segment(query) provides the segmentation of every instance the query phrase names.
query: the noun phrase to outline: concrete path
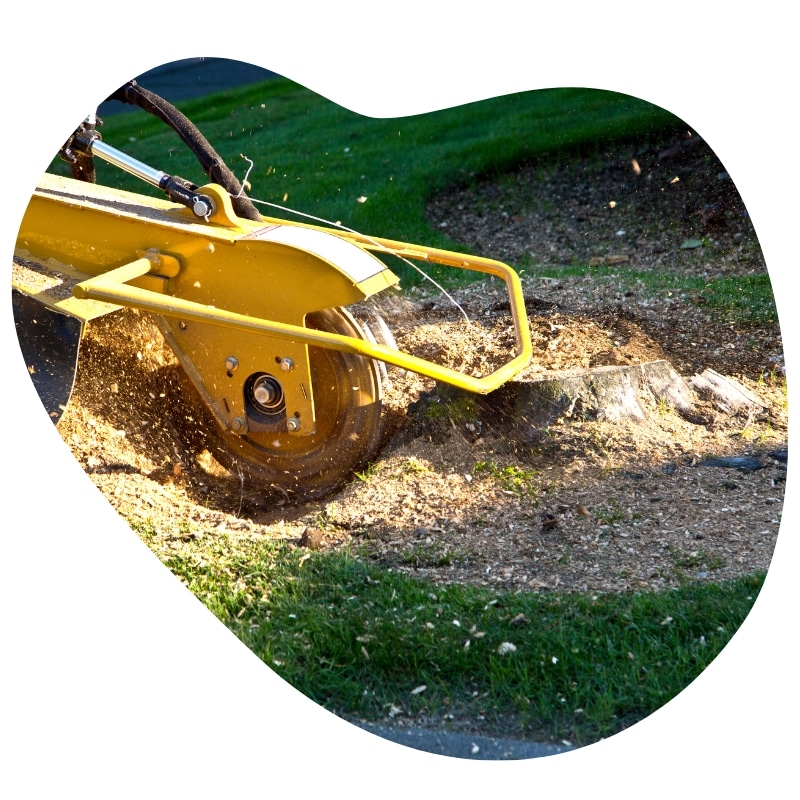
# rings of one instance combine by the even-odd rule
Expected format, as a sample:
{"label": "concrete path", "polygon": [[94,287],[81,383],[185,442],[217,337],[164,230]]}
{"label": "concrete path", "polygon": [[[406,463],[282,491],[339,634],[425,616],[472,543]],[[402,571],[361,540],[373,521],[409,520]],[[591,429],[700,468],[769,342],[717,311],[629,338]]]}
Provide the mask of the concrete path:
{"label": "concrete path", "polygon": [[526,742],[465,734],[431,731],[416,729],[393,728],[365,723],[355,723],[361,728],[388,740],[416,749],[435,754],[474,760],[517,760],[548,756],[577,749],[571,745]]}

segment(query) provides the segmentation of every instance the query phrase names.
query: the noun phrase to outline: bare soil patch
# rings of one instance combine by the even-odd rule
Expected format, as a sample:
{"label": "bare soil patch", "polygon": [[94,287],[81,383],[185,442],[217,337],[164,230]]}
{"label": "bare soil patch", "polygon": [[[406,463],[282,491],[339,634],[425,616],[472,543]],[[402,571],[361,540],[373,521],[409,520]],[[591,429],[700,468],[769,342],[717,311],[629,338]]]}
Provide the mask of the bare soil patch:
{"label": "bare soil patch", "polygon": [[[733,413],[700,398],[691,416],[653,400],[643,420],[609,420],[571,410],[542,426],[533,423],[500,392],[480,399],[445,392],[426,379],[391,369],[386,390],[387,444],[377,461],[326,501],[300,506],[245,487],[204,453],[200,436],[188,435],[175,362],[149,318],[123,311],[95,323],[83,345],[76,390],[58,429],[96,486],[125,518],[154,526],[159,555],[207,536],[281,537],[297,545],[330,548],[356,545],[365,559],[437,582],[460,582],[519,590],[627,591],[673,587],[687,580],[720,581],[768,568],[779,528],[786,466],[787,412],[780,331],[776,322],[747,322],[718,315],[704,290],[679,293],[660,289],[658,282],[628,280],[608,267],[713,279],[767,273],[757,239],[731,178],[702,140],[678,136],[658,144],[615,148],[587,159],[532,165],[432,200],[431,221],[477,252],[515,264],[596,264],[598,273],[523,279],[535,354],[523,380],[565,371],[666,360],[686,379],[708,368],[734,379],[761,398],[762,409]],[[514,338],[502,287],[480,282],[453,293],[472,324],[445,298],[419,289],[375,302],[403,349],[467,372],[486,372],[510,356]]]}

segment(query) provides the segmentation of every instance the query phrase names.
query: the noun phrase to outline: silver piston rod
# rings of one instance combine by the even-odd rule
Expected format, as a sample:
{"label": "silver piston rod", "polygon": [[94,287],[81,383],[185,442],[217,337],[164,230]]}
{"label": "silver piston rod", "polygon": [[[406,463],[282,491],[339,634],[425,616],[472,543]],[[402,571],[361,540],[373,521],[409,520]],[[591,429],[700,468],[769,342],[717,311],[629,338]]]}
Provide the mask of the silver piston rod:
{"label": "silver piston rod", "polygon": [[162,188],[162,182],[170,176],[159,170],[155,169],[96,138],[92,140],[89,146],[90,153],[99,157],[111,164],[158,188]]}
{"label": "silver piston rod", "polygon": [[170,199],[188,207],[196,216],[207,220],[216,209],[212,198],[196,191],[197,187],[189,182],[177,176],[172,176],[152,167],[103,142],[96,130],[91,130],[76,135],[73,140],[73,149],[79,149],[90,155],[95,155],[116,167],[164,191]]}

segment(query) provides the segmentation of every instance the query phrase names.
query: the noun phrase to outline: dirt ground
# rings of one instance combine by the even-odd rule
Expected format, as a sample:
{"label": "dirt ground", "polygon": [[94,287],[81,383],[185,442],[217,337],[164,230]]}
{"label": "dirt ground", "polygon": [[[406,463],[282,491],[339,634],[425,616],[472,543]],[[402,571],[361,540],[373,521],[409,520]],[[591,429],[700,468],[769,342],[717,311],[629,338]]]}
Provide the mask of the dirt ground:
{"label": "dirt ground", "polygon": [[[178,431],[171,412],[177,402],[176,367],[151,320],[135,312],[121,312],[96,323],[84,344],[74,396],[58,427],[65,441],[106,499],[128,520],[150,522],[157,531],[155,547],[161,557],[207,536],[279,537],[300,546],[359,546],[364,558],[436,582],[462,582],[518,590],[626,591],[672,587],[686,580],[721,581],[768,568],[779,528],[786,475],[787,410],[780,331],[776,323],[752,324],[711,316],[711,287],[677,295],[647,279],[625,283],[613,270],[616,265],[651,275],[680,273],[709,281],[725,276],[764,275],[766,268],[754,230],[727,171],[701,140],[678,133],[669,141],[618,148],[583,159],[531,165],[434,199],[429,206],[430,220],[476,252],[514,265],[546,264],[560,269],[578,261],[598,267],[584,276],[522,277],[534,348],[534,359],[518,382],[551,377],[566,370],[642,364],[664,359],[686,380],[710,368],[754,393],[761,402],[739,411],[700,395],[689,414],[653,397],[643,399],[644,419],[620,418],[573,408],[541,424],[500,391],[481,400],[445,394],[429,380],[390,369],[386,386],[387,443],[373,463],[326,500],[299,505],[245,487]],[[508,357],[515,342],[503,286],[480,282],[452,293],[471,323],[444,297],[420,288],[374,302],[403,349],[469,372],[486,372]]]}

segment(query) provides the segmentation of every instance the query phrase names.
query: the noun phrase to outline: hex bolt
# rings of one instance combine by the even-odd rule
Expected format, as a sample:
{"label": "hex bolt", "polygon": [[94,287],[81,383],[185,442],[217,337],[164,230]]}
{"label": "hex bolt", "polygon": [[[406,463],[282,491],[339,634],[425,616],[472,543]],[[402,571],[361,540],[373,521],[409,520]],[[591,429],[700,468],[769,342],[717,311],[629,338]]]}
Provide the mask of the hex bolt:
{"label": "hex bolt", "polygon": [[285,372],[293,371],[295,365],[292,359],[287,357],[285,357],[280,360],[280,369]]}
{"label": "hex bolt", "polygon": [[300,420],[296,416],[292,416],[287,419],[287,427],[288,431],[293,432],[300,430]]}
{"label": "hex bolt", "polygon": [[239,364],[238,360],[235,356],[230,356],[225,360],[225,365],[226,371],[230,372],[234,372],[238,368]]}
{"label": "hex bolt", "polygon": [[243,433],[246,429],[246,425],[245,420],[240,417],[235,417],[231,423],[231,427],[234,433]]}

